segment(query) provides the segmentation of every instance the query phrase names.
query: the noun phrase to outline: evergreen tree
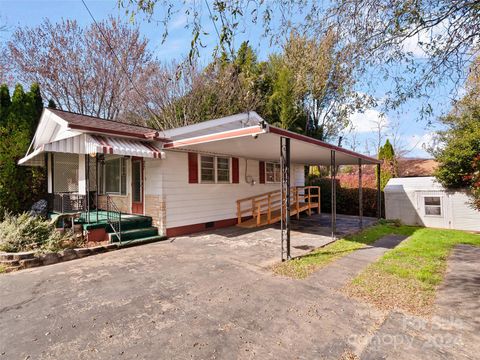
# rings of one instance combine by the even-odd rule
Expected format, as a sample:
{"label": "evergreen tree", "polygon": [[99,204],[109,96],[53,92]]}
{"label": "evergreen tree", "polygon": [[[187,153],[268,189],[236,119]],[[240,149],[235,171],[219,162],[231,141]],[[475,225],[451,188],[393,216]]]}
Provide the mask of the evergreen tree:
{"label": "evergreen tree", "polygon": [[42,170],[18,165],[18,160],[25,155],[33,135],[32,130],[38,122],[41,99],[39,89],[32,85],[32,91],[25,94],[21,85],[17,85],[11,98],[8,95],[8,88],[2,86],[0,91],[2,99],[2,104],[9,104],[8,107],[2,105],[2,120],[0,127],[0,206],[14,212],[26,210],[41,196],[44,190],[44,176]]}
{"label": "evergreen tree", "polygon": [[[390,178],[396,177],[397,173],[397,167],[395,153],[392,145],[388,138],[384,145],[380,147],[378,157],[379,160],[383,160],[381,168],[381,174],[380,178],[381,190],[385,187]],[[378,179],[378,172],[377,177]]]}
{"label": "evergreen tree", "polygon": [[40,91],[40,87],[38,83],[34,83],[31,87],[29,93],[27,94],[29,110],[30,114],[29,113],[30,132],[32,137],[38,125],[39,120],[43,110],[43,100]]}
{"label": "evergreen tree", "polygon": [[287,67],[283,66],[277,72],[276,77],[273,81],[273,91],[268,103],[267,108],[269,111],[270,122],[274,125],[289,130],[300,132],[301,130],[301,125],[299,124],[302,114],[296,106],[295,97],[291,72]]}
{"label": "evergreen tree", "polygon": [[0,87],[0,126],[5,123],[8,115],[9,110],[11,103],[10,95],[8,86],[6,84],[2,84]]}
{"label": "evergreen tree", "polygon": [[49,99],[48,104],[48,108],[56,109],[57,107],[55,101],[53,99]]}

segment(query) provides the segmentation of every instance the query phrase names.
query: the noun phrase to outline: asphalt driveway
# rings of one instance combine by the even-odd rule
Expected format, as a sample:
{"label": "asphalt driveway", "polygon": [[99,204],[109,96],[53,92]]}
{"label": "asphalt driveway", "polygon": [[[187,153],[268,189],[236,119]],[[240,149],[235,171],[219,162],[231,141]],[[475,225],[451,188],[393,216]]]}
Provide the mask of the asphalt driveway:
{"label": "asphalt driveway", "polygon": [[[206,235],[179,238],[169,241],[124,249],[91,257],[0,276],[0,359],[200,359],[338,359],[352,351],[360,355],[388,315],[365,304],[345,297],[342,293],[316,282],[302,281],[273,276],[266,266],[273,258],[279,259],[277,229],[269,228],[256,232],[255,243],[249,243],[252,233],[233,235],[237,228]],[[293,246],[308,245],[306,238]],[[307,237],[314,239],[315,235],[310,232]]]}

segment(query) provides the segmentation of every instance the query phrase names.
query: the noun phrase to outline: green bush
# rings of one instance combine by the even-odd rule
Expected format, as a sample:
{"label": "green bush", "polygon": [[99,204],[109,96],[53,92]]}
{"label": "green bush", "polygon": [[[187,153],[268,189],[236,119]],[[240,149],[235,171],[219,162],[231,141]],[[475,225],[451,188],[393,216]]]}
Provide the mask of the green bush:
{"label": "green bush", "polygon": [[4,219],[0,224],[0,250],[8,252],[33,251],[43,252],[48,251],[57,251],[70,246],[77,245],[73,240],[72,232],[61,233],[55,229],[54,225],[39,217],[33,217],[26,213],[19,215],[13,215],[6,213]]}

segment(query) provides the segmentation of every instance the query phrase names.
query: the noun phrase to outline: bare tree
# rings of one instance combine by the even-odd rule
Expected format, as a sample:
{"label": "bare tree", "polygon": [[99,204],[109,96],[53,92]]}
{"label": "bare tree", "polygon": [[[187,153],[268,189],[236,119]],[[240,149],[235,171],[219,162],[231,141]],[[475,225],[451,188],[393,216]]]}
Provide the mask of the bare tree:
{"label": "bare tree", "polygon": [[80,27],[76,21],[65,20],[53,25],[47,18],[39,26],[32,28],[17,28],[8,44],[10,60],[14,68],[15,74],[19,79],[27,83],[39,82],[43,98],[52,98],[61,109],[112,119],[118,118],[130,108],[133,102],[148,111],[146,100],[143,91],[142,82],[153,70],[152,54],[147,49],[147,40],[141,37],[138,28],[133,28],[113,18],[93,24],[85,28]]}
{"label": "bare tree", "polygon": [[[208,1],[196,0],[187,1],[165,0],[117,0],[132,15],[143,13],[151,20],[155,14],[163,14],[160,22],[164,27],[164,38],[168,35],[169,25],[173,17],[179,14],[187,19],[185,27],[192,31],[190,58],[198,55],[199,49],[206,41],[207,36],[217,37],[218,49],[230,50],[235,36],[258,24],[263,27],[263,35],[273,41],[283,39],[294,28],[299,29],[316,38],[322,37],[333,27],[340,36],[344,46],[350,47],[350,63],[363,66],[364,70],[373,68],[380,82],[389,77],[394,83],[384,104],[386,108],[394,108],[413,97],[429,98],[431,89],[448,81],[453,81],[458,89],[464,82],[468,66],[480,52],[480,14],[478,0],[431,0],[421,1],[399,0],[335,0],[331,1],[299,0],[266,1],[262,0],[214,0],[211,6]],[[421,112],[428,114],[433,111],[427,99]],[[217,31],[206,31],[212,23]],[[398,64],[403,68],[398,71]]]}
{"label": "bare tree", "polygon": [[388,123],[386,117],[382,115],[377,119],[373,121],[374,125],[374,128],[376,137],[372,141],[376,149],[376,153],[378,154],[386,136],[386,131],[388,128]]}

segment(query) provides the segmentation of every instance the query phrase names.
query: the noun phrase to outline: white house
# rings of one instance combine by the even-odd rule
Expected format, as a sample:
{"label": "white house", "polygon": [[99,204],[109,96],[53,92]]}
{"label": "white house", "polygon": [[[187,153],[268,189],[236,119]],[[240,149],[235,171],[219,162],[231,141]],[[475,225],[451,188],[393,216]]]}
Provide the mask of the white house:
{"label": "white house", "polygon": [[470,204],[471,200],[466,191],[462,190],[453,191],[445,189],[442,185],[437,182],[434,177],[410,177],[406,178],[391,178],[384,189],[385,197],[385,210],[387,219],[399,219],[404,223],[410,225],[419,225],[428,227],[480,231],[480,211],[474,209]]}
{"label": "white house", "polygon": [[317,196],[304,187],[304,166],[308,164],[343,165],[378,164],[378,160],[311,138],[268,125],[256,112],[243,113],[170,130],[164,131],[53,109],[45,108],[28,153],[19,163],[23,165],[44,166],[48,175],[48,191],[52,198],[51,210],[55,212],[86,211],[89,215],[84,224],[91,240],[102,240],[109,231],[98,224],[112,221],[112,212],[122,213],[122,220],[134,219],[127,214],[143,215],[151,220],[141,223],[148,228],[137,229],[130,224],[123,224],[122,231],[132,237],[134,231],[144,230],[143,235],[158,235],[175,236],[234,224],[256,216],[259,224],[273,219],[269,209],[280,203],[280,139],[288,139],[290,184],[293,188],[292,212],[321,208]]}

